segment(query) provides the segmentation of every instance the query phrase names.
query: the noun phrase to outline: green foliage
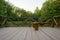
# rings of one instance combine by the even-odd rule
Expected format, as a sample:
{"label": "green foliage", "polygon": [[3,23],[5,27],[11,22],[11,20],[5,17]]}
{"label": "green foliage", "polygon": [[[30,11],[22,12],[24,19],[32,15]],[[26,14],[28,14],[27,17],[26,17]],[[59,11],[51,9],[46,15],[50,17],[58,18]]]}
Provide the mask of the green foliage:
{"label": "green foliage", "polygon": [[58,0],[50,0],[46,1],[43,5],[41,9],[41,18],[42,16],[44,18],[45,16],[46,20],[50,19],[54,16],[56,16],[60,15],[60,1]]}
{"label": "green foliage", "polygon": [[35,15],[39,17],[41,16],[40,10],[37,6],[34,12]]}
{"label": "green foliage", "polygon": [[[27,11],[23,9],[13,6],[12,4],[7,2],[4,0],[0,0],[0,16],[3,15],[1,16],[6,16],[7,17],[7,21],[16,21],[14,22],[19,21],[22,23],[20,24],[24,26],[25,25],[29,25],[30,24],[31,25],[30,21],[31,22],[36,22],[34,21],[41,22],[46,22],[49,18],[50,20],[53,16],[57,16],[60,15],[60,0],[47,0],[43,5],[41,9],[41,11],[37,6],[33,14],[31,11]],[[12,23],[8,22],[7,24],[7,22],[3,25],[12,26],[10,25],[14,26]],[[0,18],[2,21],[6,18],[1,17],[3,18]],[[21,22],[22,21],[24,22]],[[27,21],[28,21],[28,22],[27,23]]]}

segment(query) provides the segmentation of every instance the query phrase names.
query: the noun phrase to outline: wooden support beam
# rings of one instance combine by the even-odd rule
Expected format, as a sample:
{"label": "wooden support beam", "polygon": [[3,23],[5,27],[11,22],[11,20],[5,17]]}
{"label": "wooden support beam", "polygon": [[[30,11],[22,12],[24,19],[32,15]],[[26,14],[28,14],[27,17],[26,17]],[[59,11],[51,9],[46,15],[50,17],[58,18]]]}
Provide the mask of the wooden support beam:
{"label": "wooden support beam", "polygon": [[17,24],[10,19],[9,19],[12,23],[18,26],[20,25],[18,24]]}
{"label": "wooden support beam", "polygon": [[56,25],[58,24],[56,20],[53,18],[54,21]]}
{"label": "wooden support beam", "polygon": [[60,16],[54,16],[53,19],[57,27],[59,27],[59,22]]}
{"label": "wooden support beam", "polygon": [[7,21],[7,17],[1,24],[1,26]]}

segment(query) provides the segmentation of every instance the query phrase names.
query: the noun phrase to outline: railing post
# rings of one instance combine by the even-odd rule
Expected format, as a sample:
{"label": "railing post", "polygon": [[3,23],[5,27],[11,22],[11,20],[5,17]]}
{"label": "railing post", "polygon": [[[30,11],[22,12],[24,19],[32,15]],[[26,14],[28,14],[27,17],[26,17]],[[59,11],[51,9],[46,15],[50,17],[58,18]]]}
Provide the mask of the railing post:
{"label": "railing post", "polygon": [[33,29],[34,27],[35,31],[38,31],[38,24],[40,23],[36,22],[33,22]]}

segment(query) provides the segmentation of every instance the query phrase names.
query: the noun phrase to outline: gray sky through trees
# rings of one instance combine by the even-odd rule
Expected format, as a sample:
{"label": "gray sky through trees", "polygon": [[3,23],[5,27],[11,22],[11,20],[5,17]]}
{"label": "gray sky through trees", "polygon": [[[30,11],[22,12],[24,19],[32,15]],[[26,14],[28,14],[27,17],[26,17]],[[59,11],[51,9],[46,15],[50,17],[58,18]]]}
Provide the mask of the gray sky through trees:
{"label": "gray sky through trees", "polygon": [[35,8],[38,6],[40,10],[42,6],[42,4],[47,0],[5,0],[8,1],[14,5],[20,8],[22,8],[28,11],[30,11],[34,12]]}

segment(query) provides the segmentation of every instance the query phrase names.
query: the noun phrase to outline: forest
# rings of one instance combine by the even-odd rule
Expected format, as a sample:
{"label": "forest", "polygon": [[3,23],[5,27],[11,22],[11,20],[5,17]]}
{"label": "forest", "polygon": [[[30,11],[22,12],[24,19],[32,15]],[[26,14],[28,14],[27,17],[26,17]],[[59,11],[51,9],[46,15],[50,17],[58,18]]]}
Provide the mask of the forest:
{"label": "forest", "polygon": [[[27,11],[24,9],[15,6],[12,3],[10,3],[4,0],[0,0],[0,27],[10,27],[10,26],[15,27],[15,26],[26,26],[26,27],[28,26],[31,27],[33,25],[32,23],[34,22],[47,22],[50,19],[52,20],[53,17],[59,16],[57,19],[59,19],[60,20],[60,0],[46,0],[46,2],[43,3],[42,8],[40,9],[37,6],[34,12],[31,12],[31,11]],[[59,22],[60,22],[60,21]]]}

